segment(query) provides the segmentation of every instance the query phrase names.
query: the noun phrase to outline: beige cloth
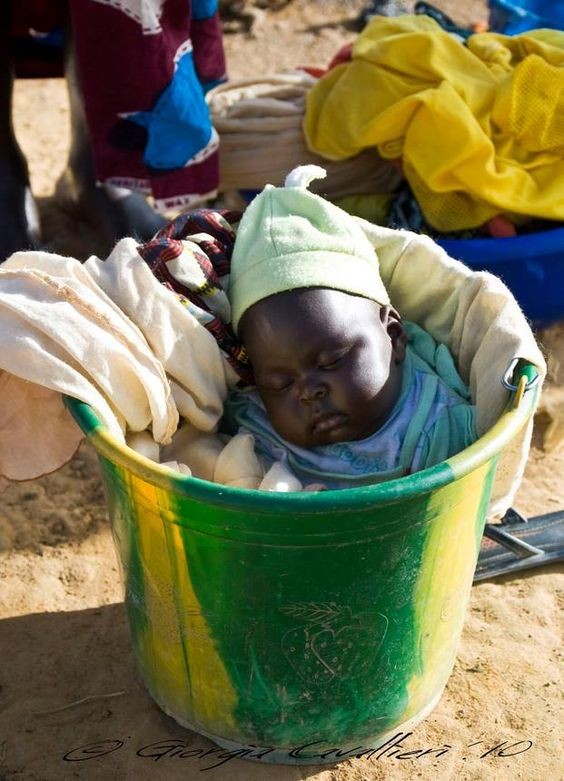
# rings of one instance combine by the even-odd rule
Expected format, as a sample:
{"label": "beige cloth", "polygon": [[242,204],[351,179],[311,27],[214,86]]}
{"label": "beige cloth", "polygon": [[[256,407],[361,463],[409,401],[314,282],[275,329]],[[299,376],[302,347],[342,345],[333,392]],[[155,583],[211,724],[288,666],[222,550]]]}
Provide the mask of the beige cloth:
{"label": "beige cloth", "polygon": [[229,366],[221,359],[215,340],[155,278],[137,252],[134,239],[122,239],[105,262],[93,257],[83,264],[76,260],[41,252],[19,252],[6,261],[0,269],[0,330],[2,346],[0,353],[0,475],[10,479],[29,479],[54,470],[71,458],[82,436],[62,403],[60,393],[88,402],[112,434],[124,442],[124,430],[142,431],[150,426],[155,442],[167,443],[177,428],[179,412],[200,429],[211,430],[221,416],[228,389]]}
{"label": "beige cloth", "polygon": [[[204,433],[185,423],[178,431],[171,443],[161,450],[161,460],[188,464],[193,475],[202,479],[233,486],[279,492],[302,491],[302,484],[282,463],[276,462],[265,473],[254,450],[254,437],[247,433],[239,433],[229,440],[211,432]],[[143,448],[137,448],[128,440],[139,452],[143,452]]]}
{"label": "beige cloth", "polygon": [[155,440],[164,442],[170,439],[177,426],[178,415],[162,365],[151,352],[141,332],[98,287],[82,265],[77,260],[37,252],[15,254],[0,268],[0,330],[2,345],[0,353],[0,386],[2,393],[0,420],[0,474],[10,479],[28,479],[55,469],[71,457],[81,438],[61,402],[60,393],[69,394],[90,404],[111,432],[121,440],[126,426],[134,430],[143,430],[152,423]]}
{"label": "beige cloth", "polygon": [[132,239],[122,239],[105,262],[93,256],[85,262],[84,268],[94,281],[142,332],[152,353],[161,364],[170,382],[173,398],[180,415],[201,430],[208,431],[214,428],[222,415],[229,384],[234,384],[238,378],[227,362],[223,360],[214,338],[178,300],[154,276],[146,263],[137,252],[137,243]]}
{"label": "beige cloth", "polygon": [[327,171],[327,179],[312,185],[311,190],[332,199],[354,194],[392,192],[403,178],[398,169],[371,150],[349,159],[337,162],[328,161],[307,149],[302,130],[306,95],[317,80],[304,71],[293,71],[259,78],[232,81],[211,90],[207,97],[213,123],[220,137],[219,162],[221,191],[236,189],[259,190],[266,184],[282,185],[289,170],[299,165],[311,163],[322,165]]}

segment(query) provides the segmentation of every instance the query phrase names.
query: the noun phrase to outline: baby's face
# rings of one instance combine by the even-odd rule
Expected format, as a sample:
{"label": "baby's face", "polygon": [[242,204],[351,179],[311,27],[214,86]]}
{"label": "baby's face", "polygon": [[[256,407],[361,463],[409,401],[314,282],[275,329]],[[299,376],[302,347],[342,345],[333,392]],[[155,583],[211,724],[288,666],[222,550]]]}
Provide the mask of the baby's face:
{"label": "baby's face", "polygon": [[364,439],[380,428],[388,417],[401,390],[401,366],[405,353],[405,334],[397,313],[370,300],[325,288],[291,290],[262,300],[245,312],[240,324],[239,332],[253,368],[257,388],[275,430],[287,441],[305,448],[337,442]]}

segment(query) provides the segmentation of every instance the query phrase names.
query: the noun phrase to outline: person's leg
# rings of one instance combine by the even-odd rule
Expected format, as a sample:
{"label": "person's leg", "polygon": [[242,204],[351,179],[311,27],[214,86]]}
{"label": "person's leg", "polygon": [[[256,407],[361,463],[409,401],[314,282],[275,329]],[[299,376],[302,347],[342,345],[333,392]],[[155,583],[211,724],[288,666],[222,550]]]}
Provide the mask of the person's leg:
{"label": "person's leg", "polygon": [[13,69],[10,54],[8,33],[10,17],[10,3],[2,2],[0,6],[0,263],[15,251],[34,248],[38,245],[39,223],[36,209],[31,193],[27,165],[15,137],[12,118]]}
{"label": "person's leg", "polygon": [[71,127],[71,145],[67,168],[64,177],[65,185],[70,192],[70,196],[100,229],[110,244],[125,236],[131,236],[144,241],[150,239],[166,222],[165,218],[153,210],[142,194],[107,185],[97,185],[86,119],[71,35],[67,47],[65,58],[65,69],[70,105]]}

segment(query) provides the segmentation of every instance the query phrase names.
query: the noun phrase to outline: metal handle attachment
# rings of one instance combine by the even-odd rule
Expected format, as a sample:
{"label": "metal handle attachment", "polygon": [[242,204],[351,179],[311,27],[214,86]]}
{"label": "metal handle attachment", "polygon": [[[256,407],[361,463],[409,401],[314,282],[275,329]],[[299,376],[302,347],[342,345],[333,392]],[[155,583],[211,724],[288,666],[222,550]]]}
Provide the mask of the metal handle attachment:
{"label": "metal handle attachment", "polygon": [[[510,391],[515,392],[519,389],[520,381],[516,386],[512,381],[514,372],[517,365],[521,359],[519,358],[513,358],[501,379],[502,385]],[[525,387],[524,392],[531,390],[538,382],[540,378],[538,372],[535,372],[534,376],[528,379]],[[528,363],[528,367],[535,369],[532,365]]]}

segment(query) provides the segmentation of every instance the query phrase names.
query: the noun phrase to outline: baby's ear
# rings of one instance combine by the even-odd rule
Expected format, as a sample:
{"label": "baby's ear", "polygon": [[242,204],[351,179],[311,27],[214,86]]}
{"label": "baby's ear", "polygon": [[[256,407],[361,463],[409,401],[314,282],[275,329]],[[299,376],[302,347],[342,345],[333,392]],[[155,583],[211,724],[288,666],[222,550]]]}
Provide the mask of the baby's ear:
{"label": "baby's ear", "polygon": [[402,323],[401,318],[397,311],[390,306],[382,306],[380,312],[382,323],[391,341],[394,358],[396,364],[402,363],[405,357],[408,338]]}

